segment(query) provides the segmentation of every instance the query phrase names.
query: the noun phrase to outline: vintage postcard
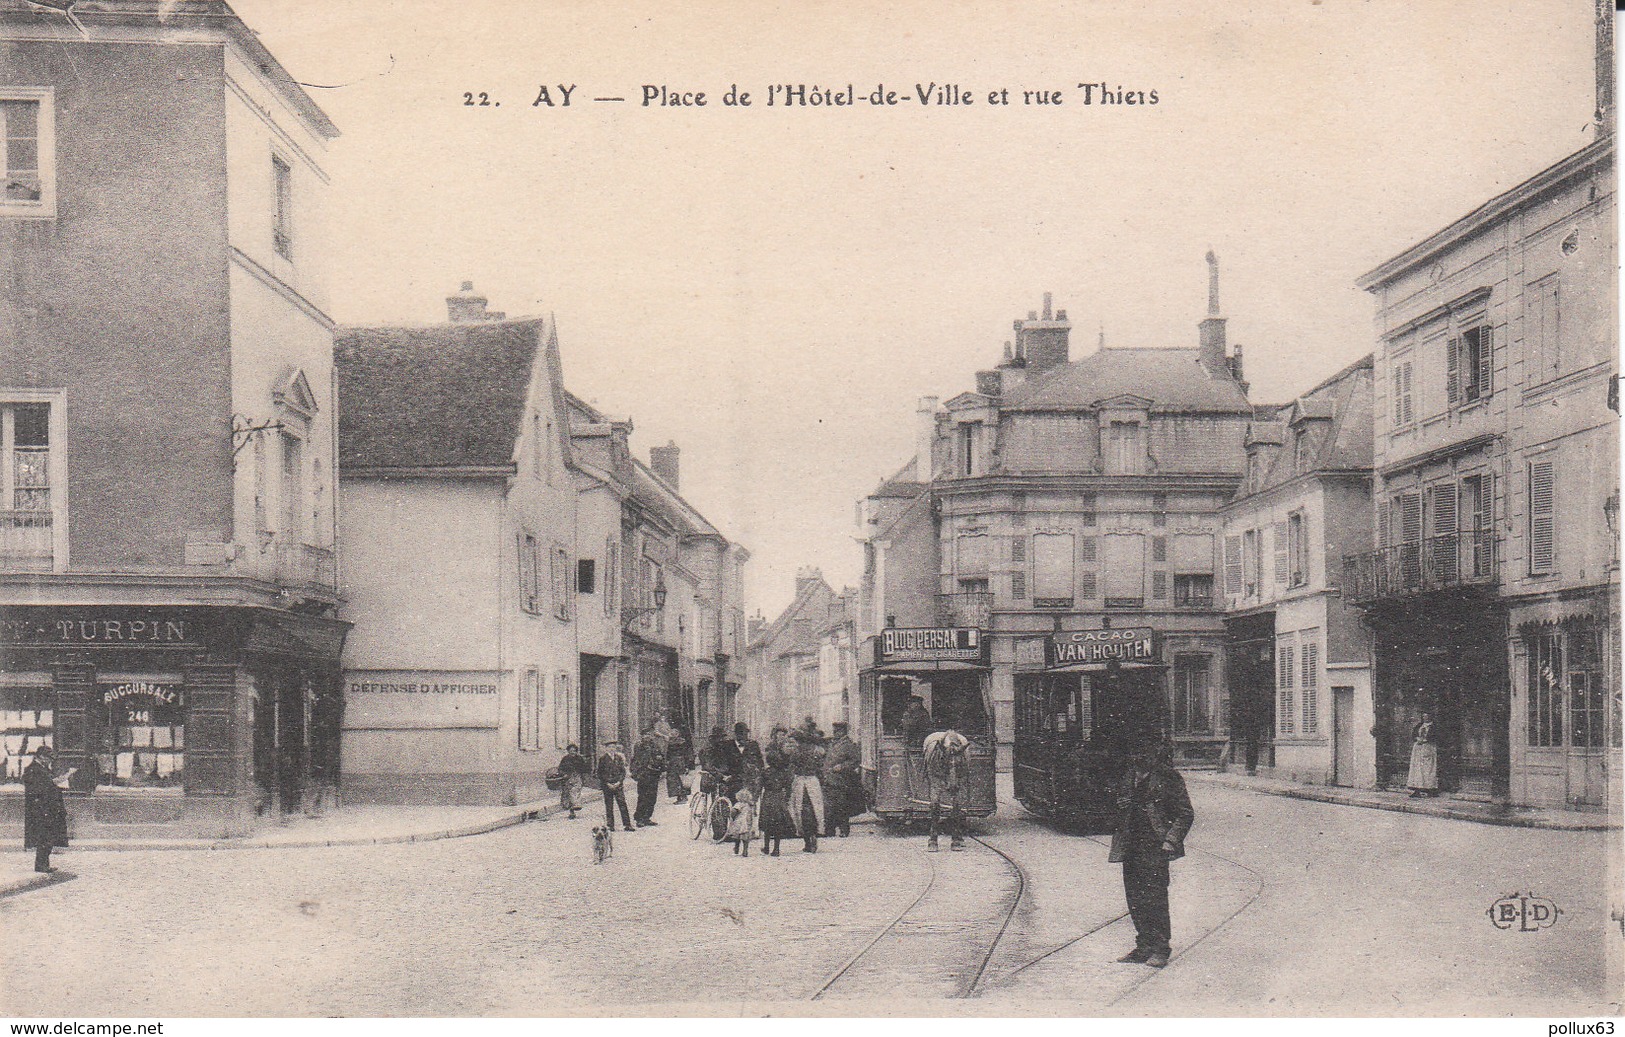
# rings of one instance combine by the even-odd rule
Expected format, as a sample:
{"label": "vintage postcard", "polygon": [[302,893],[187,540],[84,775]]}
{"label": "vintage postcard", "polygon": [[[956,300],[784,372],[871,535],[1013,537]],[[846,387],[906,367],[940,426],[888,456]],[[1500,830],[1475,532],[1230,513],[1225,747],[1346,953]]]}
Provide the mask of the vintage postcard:
{"label": "vintage postcard", "polygon": [[0,0],[0,829],[0,930],[10,936],[0,1012],[45,1034],[110,1019],[137,1035],[185,1019],[632,1016],[1543,1017],[1579,1033],[1610,1033],[1623,988],[1617,119],[1612,5],[1595,0],[855,3],[442,0]]}

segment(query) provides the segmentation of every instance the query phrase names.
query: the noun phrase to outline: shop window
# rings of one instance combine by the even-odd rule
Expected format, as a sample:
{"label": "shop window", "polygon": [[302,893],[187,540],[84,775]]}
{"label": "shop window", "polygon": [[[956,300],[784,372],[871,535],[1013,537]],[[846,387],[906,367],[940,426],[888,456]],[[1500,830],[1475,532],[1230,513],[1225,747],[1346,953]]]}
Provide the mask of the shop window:
{"label": "shop window", "polygon": [[174,684],[141,681],[101,685],[100,697],[105,709],[108,742],[98,760],[103,785],[134,787],[181,787],[184,778],[185,710],[182,689]]}
{"label": "shop window", "polygon": [[1570,634],[1567,680],[1571,713],[1570,724],[1571,745],[1580,748],[1603,748],[1609,741],[1608,724],[1607,688],[1604,680],[1600,634],[1594,630],[1578,630]]}
{"label": "shop window", "polygon": [[1173,673],[1174,691],[1174,734],[1179,735],[1211,735],[1213,731],[1213,713],[1210,698],[1210,656],[1203,654],[1180,654],[1175,656]]}
{"label": "shop window", "polygon": [[21,784],[23,770],[32,762],[34,754],[42,747],[54,745],[54,720],[53,695],[51,687],[30,687],[0,686],[0,724],[4,732],[0,746],[0,784]]}
{"label": "shop window", "polygon": [[54,217],[56,204],[54,129],[54,96],[50,88],[22,88],[0,87],[0,216]]}
{"label": "shop window", "polygon": [[1537,635],[1528,642],[1527,725],[1526,733],[1529,746],[1537,748],[1560,747],[1563,743],[1563,717],[1564,651],[1562,634],[1557,633]]}

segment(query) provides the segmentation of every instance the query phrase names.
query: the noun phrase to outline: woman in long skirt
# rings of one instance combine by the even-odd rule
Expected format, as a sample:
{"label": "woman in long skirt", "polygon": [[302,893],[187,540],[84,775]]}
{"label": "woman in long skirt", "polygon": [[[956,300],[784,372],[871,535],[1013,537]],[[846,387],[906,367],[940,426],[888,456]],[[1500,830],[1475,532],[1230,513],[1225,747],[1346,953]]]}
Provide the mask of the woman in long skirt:
{"label": "woman in long skirt", "polygon": [[1437,747],[1433,737],[1433,720],[1430,712],[1423,711],[1419,722],[1413,727],[1413,741],[1407,783],[1412,798],[1436,796],[1439,788]]}
{"label": "woman in long skirt", "polygon": [[777,745],[771,745],[766,756],[767,768],[763,777],[763,788],[759,809],[759,825],[764,838],[763,853],[778,857],[780,840],[785,837],[795,838],[797,830],[788,805],[793,778],[788,757]]}

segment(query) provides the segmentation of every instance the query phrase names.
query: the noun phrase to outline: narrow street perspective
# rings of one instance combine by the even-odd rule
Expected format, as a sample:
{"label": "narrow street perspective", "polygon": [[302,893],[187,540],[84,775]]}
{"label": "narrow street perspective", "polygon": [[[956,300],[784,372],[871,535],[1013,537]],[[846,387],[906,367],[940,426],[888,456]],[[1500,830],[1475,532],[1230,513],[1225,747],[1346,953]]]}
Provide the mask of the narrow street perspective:
{"label": "narrow street perspective", "polygon": [[956,1017],[1586,1019],[1625,1012],[1625,781],[1615,5],[1602,0],[1350,4],[1273,0],[1200,7],[1174,0],[875,4],[524,0],[0,0],[0,933],[0,1014],[35,1020],[169,1018]]}

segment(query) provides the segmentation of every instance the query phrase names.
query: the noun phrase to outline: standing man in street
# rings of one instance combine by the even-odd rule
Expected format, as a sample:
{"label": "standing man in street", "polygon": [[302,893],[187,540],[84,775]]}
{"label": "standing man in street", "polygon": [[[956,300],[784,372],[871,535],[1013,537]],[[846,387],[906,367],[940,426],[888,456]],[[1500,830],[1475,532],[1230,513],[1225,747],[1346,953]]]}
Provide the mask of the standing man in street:
{"label": "standing man in street", "polygon": [[35,872],[48,873],[57,870],[50,865],[50,856],[53,849],[68,846],[67,817],[61,788],[57,785],[53,774],[54,752],[48,745],[36,750],[33,759],[23,773],[25,803],[24,846],[35,850]]}
{"label": "standing man in street", "polygon": [[923,745],[930,799],[928,852],[939,851],[939,826],[944,806],[948,807],[947,829],[951,840],[950,850],[958,851],[964,850],[964,825],[963,800],[968,784],[968,739],[950,726],[924,737]]}
{"label": "standing man in street", "polygon": [[1171,947],[1171,927],[1168,892],[1170,880],[1169,862],[1184,856],[1184,840],[1194,821],[1194,813],[1183,779],[1173,767],[1168,747],[1155,744],[1137,749],[1131,757],[1118,795],[1119,823],[1111,845],[1108,861],[1122,863],[1126,901],[1137,932],[1136,948],[1119,958],[1120,962],[1145,964],[1159,969],[1168,963]]}
{"label": "standing man in street", "polygon": [[825,837],[849,837],[851,815],[862,812],[860,772],[861,759],[859,747],[849,736],[849,725],[844,720],[833,723],[833,737],[827,745],[823,768],[823,779],[826,820],[824,831]]}
{"label": "standing man in street", "polygon": [[631,775],[637,786],[637,804],[632,817],[639,827],[658,825],[652,818],[653,811],[659,796],[659,783],[666,766],[665,753],[665,743],[652,726],[645,730],[634,748],[631,764]]}
{"label": "standing man in street", "polygon": [[766,765],[762,749],[758,742],[751,739],[748,725],[741,721],[734,724],[732,741],[726,744],[725,753],[730,769],[729,793],[730,797],[741,788],[750,788],[754,794],[760,794],[760,784]]}
{"label": "standing man in street", "polygon": [[[820,776],[825,753],[823,749],[805,729],[799,728],[790,733],[792,743],[789,755],[789,761],[793,777],[790,796],[791,817],[804,841],[804,852],[817,852],[818,831],[824,827],[824,802]],[[809,820],[804,813],[810,809],[812,816]]]}
{"label": "standing man in street", "polygon": [[619,740],[609,740],[598,762],[596,772],[602,791],[608,831],[616,831],[615,808],[618,803],[623,826],[629,832],[636,828],[629,812],[624,790],[624,783],[628,773],[628,765]]}

